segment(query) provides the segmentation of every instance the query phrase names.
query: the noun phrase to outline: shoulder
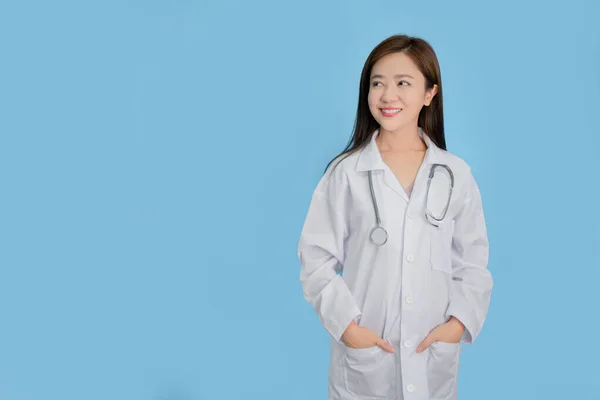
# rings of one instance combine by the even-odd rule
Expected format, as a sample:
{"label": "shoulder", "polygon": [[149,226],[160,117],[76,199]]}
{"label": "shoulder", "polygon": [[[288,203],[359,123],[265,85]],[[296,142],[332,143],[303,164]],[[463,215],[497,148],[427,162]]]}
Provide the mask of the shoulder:
{"label": "shoulder", "polygon": [[460,177],[467,176],[471,174],[471,168],[467,161],[462,158],[454,153],[449,151],[438,148],[440,156],[439,158],[443,160],[443,162],[451,168],[455,174],[456,174]]}
{"label": "shoulder", "polygon": [[336,157],[331,163],[323,175],[317,187],[317,191],[324,193],[324,194],[329,193],[335,194],[349,185],[348,184],[349,178],[355,173],[357,161],[361,150],[359,149],[351,153],[342,154]]}
{"label": "shoulder", "polygon": [[473,191],[478,191],[478,186],[476,182],[470,165],[466,160],[451,152],[446,150],[438,149],[440,153],[440,158],[444,164],[448,165],[453,172],[455,183],[454,188],[461,194],[463,199],[471,197]]}
{"label": "shoulder", "polygon": [[454,215],[469,207],[482,207],[482,195],[478,184],[473,173],[472,168],[468,162],[457,155],[445,150],[439,150],[445,154],[442,158],[446,160],[446,164],[452,169],[454,176],[454,190],[456,194],[451,202],[451,209],[454,209]]}

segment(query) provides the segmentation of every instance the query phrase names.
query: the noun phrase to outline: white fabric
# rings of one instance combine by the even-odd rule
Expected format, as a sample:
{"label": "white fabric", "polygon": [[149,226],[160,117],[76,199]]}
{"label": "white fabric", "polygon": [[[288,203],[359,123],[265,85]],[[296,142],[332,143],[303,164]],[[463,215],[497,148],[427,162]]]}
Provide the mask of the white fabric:
{"label": "white fabric", "polygon": [[412,184],[406,187],[403,186],[404,189],[409,199],[411,196],[413,185],[414,184]]}
{"label": "white fabric", "polygon": [[[492,277],[488,269],[488,240],[480,193],[469,167],[461,158],[439,148],[419,129],[428,147],[425,157],[414,182],[410,199],[382,157],[375,142],[377,130],[366,147],[342,160],[334,170],[337,159],[320,180],[313,194],[298,245],[298,255],[301,265],[300,278],[304,296],[314,308],[321,322],[331,337],[329,376],[329,400],[364,399],[456,400],[457,396],[457,376],[462,343],[471,344],[480,332],[486,318],[493,284]],[[428,175],[432,163],[446,164],[453,170],[455,185],[446,217],[438,229],[426,222],[424,203]],[[388,353],[378,347],[359,349],[348,348],[341,340],[342,333],[353,319],[389,341],[397,349],[396,353]],[[423,353],[416,353],[416,347],[434,327],[447,321],[451,315],[457,318],[467,327],[460,343],[435,343]],[[449,181],[442,168],[437,168],[429,196],[430,211],[437,216],[443,210],[448,194]],[[376,222],[367,176],[369,170],[373,171],[373,183],[383,226],[389,234],[388,242],[379,248],[368,239]]]}

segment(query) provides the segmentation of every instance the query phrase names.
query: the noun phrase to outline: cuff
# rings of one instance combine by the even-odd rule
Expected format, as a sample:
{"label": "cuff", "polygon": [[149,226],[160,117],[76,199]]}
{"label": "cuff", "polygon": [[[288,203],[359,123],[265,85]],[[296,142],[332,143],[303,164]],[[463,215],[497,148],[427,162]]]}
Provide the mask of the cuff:
{"label": "cuff", "polygon": [[361,315],[361,311],[348,287],[340,275],[336,275],[320,294],[320,302],[316,308],[325,329],[337,342],[341,343],[341,337],[352,320]]}
{"label": "cuff", "polygon": [[332,324],[328,330],[334,340],[343,345],[341,338],[343,334],[352,321],[358,322],[357,321],[361,314],[360,310],[358,308],[354,308],[345,313],[341,315],[336,319],[335,324]]}
{"label": "cuff", "polygon": [[469,312],[465,310],[467,310],[467,308],[459,306],[455,299],[450,305],[446,314],[448,319],[453,316],[459,320],[465,327],[465,329],[461,339],[464,343],[468,344],[472,344],[476,335],[476,326],[475,321],[471,318],[469,318]]}

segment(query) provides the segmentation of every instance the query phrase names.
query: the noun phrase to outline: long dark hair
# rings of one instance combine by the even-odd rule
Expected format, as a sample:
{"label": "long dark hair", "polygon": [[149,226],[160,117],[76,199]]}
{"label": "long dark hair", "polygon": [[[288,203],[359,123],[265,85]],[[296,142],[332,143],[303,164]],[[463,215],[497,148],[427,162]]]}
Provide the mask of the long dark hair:
{"label": "long dark hair", "polygon": [[430,105],[422,108],[418,118],[418,124],[437,146],[446,150],[446,146],[444,130],[442,85],[439,65],[436,54],[430,44],[421,38],[404,35],[394,35],[384,40],[373,49],[365,62],[361,75],[359,90],[359,98],[357,112],[352,137],[344,150],[327,164],[326,171],[334,160],[339,159],[341,160],[362,148],[369,140],[379,125],[371,114],[368,103],[368,97],[371,71],[375,63],[386,55],[398,52],[402,52],[410,57],[424,76],[426,89],[432,89],[434,84],[438,84],[438,90]]}

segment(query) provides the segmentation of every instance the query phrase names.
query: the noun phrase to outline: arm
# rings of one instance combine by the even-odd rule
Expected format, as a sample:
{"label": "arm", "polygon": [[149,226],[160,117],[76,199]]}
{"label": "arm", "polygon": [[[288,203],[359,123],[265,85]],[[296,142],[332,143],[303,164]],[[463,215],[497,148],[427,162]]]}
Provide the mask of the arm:
{"label": "arm", "polygon": [[487,268],[489,255],[489,246],[481,196],[476,182],[469,170],[469,177],[464,205],[455,218],[452,246],[452,265],[453,269],[452,296],[446,317],[456,317],[465,327],[464,333],[461,340],[470,345],[474,341],[482,328],[488,311],[493,284],[493,280],[490,272]]}
{"label": "arm", "polygon": [[[341,271],[344,261],[344,244],[347,237],[347,228],[345,220],[340,210],[344,203],[343,198],[345,191],[338,182],[339,178],[332,177],[329,181],[322,180],[313,195],[302,231],[298,247],[298,257],[301,264],[300,279],[305,299],[313,306],[323,326],[334,339],[342,344],[341,337],[348,326],[361,313],[350,290],[343,279],[337,272]],[[330,199],[335,196],[335,205]]]}

